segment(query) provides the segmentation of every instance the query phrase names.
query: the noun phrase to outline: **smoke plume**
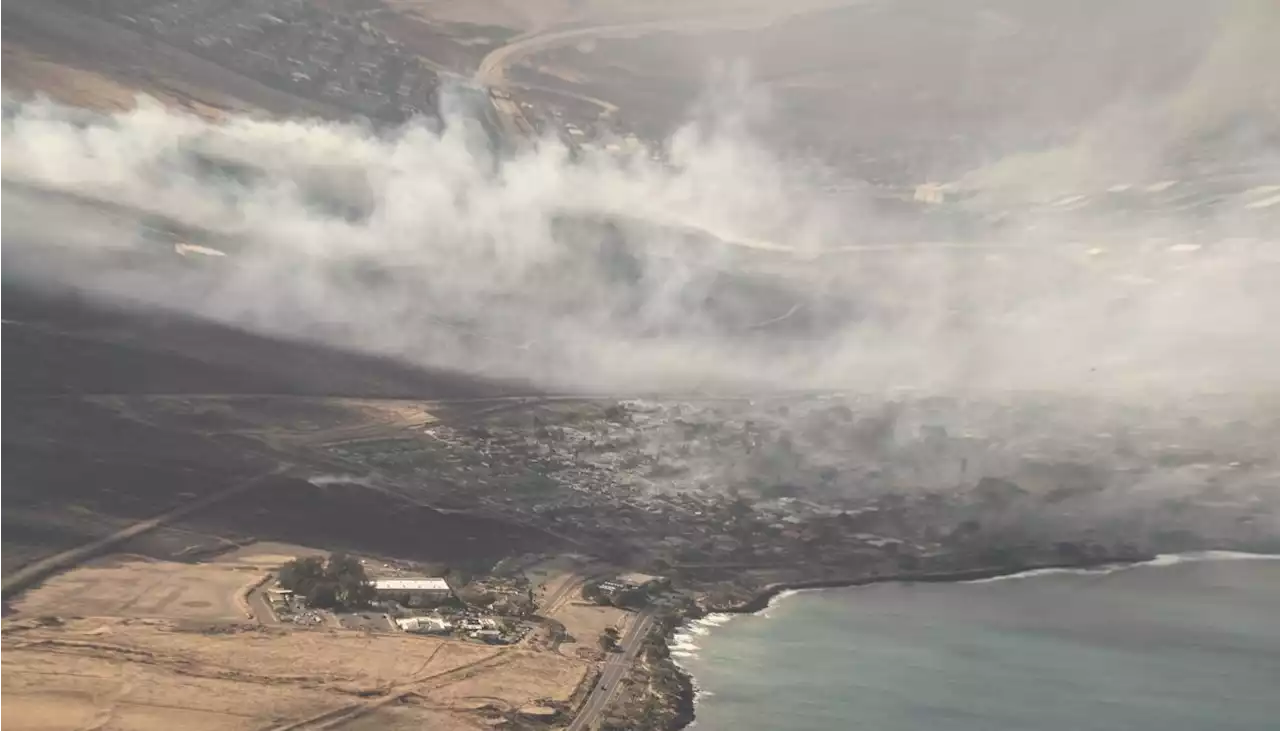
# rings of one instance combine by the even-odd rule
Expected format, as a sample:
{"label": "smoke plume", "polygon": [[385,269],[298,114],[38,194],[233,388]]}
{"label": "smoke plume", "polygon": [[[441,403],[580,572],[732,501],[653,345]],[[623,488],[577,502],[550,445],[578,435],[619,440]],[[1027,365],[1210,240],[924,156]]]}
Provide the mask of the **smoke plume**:
{"label": "smoke plume", "polygon": [[[752,134],[742,114],[701,115],[661,144],[660,154],[570,150],[548,139],[509,156],[496,155],[478,124],[454,113],[441,125],[414,124],[388,131],[309,120],[278,121],[232,116],[216,123],[184,115],[144,101],[131,111],[98,118],[41,101],[10,105],[4,124],[5,260],[7,276],[69,284],[103,298],[190,313],[267,334],[308,339],[477,374],[525,379],[554,390],[621,393],[743,389],[1007,393],[1027,391],[1176,399],[1187,393],[1271,393],[1280,382],[1275,201],[1264,186],[1207,194],[1208,208],[1157,206],[1124,197],[1199,185],[1152,174],[1175,143],[1144,151],[1143,178],[1110,175],[1091,157],[1089,180],[1073,196],[1010,205],[960,185],[942,189],[959,200],[920,210],[944,235],[913,241],[873,204],[874,191],[837,199],[820,194],[826,172],[781,158]],[[1168,102],[1180,109],[1203,97],[1187,93]],[[734,106],[721,94],[716,109]]]}

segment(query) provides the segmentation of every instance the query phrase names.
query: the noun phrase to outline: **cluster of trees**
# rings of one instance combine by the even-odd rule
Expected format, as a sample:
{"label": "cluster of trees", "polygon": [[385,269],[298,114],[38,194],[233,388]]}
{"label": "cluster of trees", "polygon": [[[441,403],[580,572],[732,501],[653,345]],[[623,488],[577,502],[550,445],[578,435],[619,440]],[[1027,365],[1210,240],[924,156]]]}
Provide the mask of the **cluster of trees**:
{"label": "cluster of trees", "polygon": [[619,649],[618,641],[619,639],[619,633],[617,629],[613,627],[608,627],[599,635],[598,640],[601,651],[606,652],[612,652]]}
{"label": "cluster of trees", "polygon": [[309,606],[321,608],[354,607],[367,605],[375,596],[373,586],[359,560],[343,553],[333,553],[326,560],[319,557],[306,557],[294,559],[283,566],[279,572],[278,581],[281,586],[304,598]]}

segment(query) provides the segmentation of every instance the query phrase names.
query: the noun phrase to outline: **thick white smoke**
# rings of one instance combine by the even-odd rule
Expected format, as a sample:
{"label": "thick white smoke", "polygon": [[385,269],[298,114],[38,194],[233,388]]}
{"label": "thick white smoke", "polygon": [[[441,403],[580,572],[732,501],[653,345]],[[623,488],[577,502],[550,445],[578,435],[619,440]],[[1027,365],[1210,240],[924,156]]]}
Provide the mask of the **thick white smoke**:
{"label": "thick white smoke", "polygon": [[[807,182],[807,171],[781,160],[736,124],[692,123],[666,142],[664,160],[592,152],[574,159],[560,144],[544,142],[504,160],[494,156],[473,123],[453,118],[438,132],[420,125],[376,134],[367,128],[311,121],[272,121],[233,116],[215,124],[143,102],[132,112],[90,119],[50,103],[15,105],[3,126],[6,276],[55,278],[106,297],[189,312],[265,333],[312,339],[479,374],[526,379],[554,389],[625,392],[729,388],[969,391],[1035,390],[1133,395],[1270,391],[1280,384],[1280,310],[1273,219],[1233,220],[1243,203],[1191,224],[1184,214],[1162,211],[1114,217],[1006,210],[1002,227],[927,243],[882,240],[889,227],[865,206],[823,200]],[[156,226],[228,254],[185,267]],[[140,225],[122,209],[155,214]]]}

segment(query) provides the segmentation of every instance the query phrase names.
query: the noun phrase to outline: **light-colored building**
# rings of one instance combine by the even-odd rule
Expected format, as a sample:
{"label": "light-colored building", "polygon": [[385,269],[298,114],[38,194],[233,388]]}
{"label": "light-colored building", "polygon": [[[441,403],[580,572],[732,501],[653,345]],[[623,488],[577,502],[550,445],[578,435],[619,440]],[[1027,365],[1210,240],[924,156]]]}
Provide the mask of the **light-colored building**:
{"label": "light-colored building", "polygon": [[435,617],[412,617],[410,618],[401,618],[394,620],[400,629],[405,632],[428,633],[447,633],[452,631],[452,625],[441,618]]}
{"label": "light-colored building", "polygon": [[266,589],[265,595],[268,602],[274,606],[285,604],[293,597],[294,593],[293,591],[277,586]]}
{"label": "light-colored building", "polygon": [[506,644],[506,640],[501,632],[496,629],[482,629],[470,632],[469,636],[474,639],[480,640],[490,644]]}
{"label": "light-colored building", "polygon": [[447,582],[442,578],[386,578],[372,580],[376,596],[380,599],[402,601],[441,601],[448,598],[452,592]]}

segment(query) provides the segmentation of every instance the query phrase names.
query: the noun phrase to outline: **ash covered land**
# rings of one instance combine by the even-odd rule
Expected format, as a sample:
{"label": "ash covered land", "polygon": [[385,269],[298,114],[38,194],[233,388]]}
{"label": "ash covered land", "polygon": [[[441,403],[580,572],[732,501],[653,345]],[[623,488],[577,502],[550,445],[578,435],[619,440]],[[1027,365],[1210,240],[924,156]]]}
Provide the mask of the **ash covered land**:
{"label": "ash covered land", "polygon": [[[688,616],[757,606],[783,587],[986,576],[1029,569],[1142,561],[1164,553],[1217,550],[1280,553],[1280,289],[1280,87],[1269,69],[1280,66],[1280,12],[1268,2],[1124,1],[1077,12],[1049,2],[712,3],[333,1],[12,0],[4,13],[3,286],[5,718],[18,726],[79,727],[106,713],[123,727],[679,728],[692,720],[692,683],[671,661],[664,638]],[[345,569],[323,593],[289,579],[314,556]]]}

